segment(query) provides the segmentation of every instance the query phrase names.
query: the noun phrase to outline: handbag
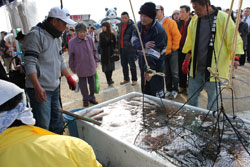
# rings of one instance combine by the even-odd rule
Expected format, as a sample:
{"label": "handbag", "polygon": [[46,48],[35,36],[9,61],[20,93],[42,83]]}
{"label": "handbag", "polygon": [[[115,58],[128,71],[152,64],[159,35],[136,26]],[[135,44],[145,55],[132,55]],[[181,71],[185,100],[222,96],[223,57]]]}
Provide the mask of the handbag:
{"label": "handbag", "polygon": [[111,61],[113,62],[121,60],[120,59],[120,55],[118,49],[114,49],[113,52],[113,53],[111,57]]}
{"label": "handbag", "polygon": [[111,57],[111,61],[113,62],[121,60],[120,59],[120,58],[119,54],[114,53]]}
{"label": "handbag", "polygon": [[99,79],[97,72],[96,71],[95,78],[95,93],[98,94],[100,90],[100,86]]}

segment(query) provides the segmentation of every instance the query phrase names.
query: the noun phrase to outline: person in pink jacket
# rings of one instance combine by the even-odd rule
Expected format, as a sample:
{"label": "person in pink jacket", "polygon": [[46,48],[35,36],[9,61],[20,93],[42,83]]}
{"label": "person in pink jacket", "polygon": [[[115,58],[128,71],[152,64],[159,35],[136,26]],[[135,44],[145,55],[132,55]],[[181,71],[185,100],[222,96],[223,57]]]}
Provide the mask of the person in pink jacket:
{"label": "person in pink jacket", "polygon": [[[87,29],[86,25],[80,23],[76,25],[75,30],[77,35],[72,39],[69,42],[69,66],[73,73],[77,74],[79,78],[79,87],[81,91],[83,98],[83,103],[84,107],[88,107],[89,106],[89,102],[93,104],[98,104],[94,95],[95,89],[95,78],[96,68],[99,60],[98,57],[96,48],[93,40],[91,36],[87,35]],[[88,91],[87,81],[89,85],[89,89]]]}

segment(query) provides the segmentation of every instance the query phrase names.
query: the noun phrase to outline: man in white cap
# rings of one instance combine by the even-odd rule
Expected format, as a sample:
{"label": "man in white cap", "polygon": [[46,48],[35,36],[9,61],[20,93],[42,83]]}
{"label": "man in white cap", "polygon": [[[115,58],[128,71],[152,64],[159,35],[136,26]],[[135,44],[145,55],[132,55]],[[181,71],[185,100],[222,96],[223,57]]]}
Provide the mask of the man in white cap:
{"label": "man in white cap", "polygon": [[59,86],[60,82],[59,78],[62,72],[66,78],[69,85],[70,89],[75,89],[76,84],[67,69],[63,59],[62,52],[61,42],[59,38],[63,32],[66,28],[66,24],[75,24],[74,20],[71,20],[67,10],[55,7],[50,10],[47,18],[43,22],[32,28],[30,32],[25,36],[23,46],[26,77],[26,86],[28,95],[30,99],[30,104],[33,109],[32,111],[36,120],[36,126],[46,129],[59,134],[63,134],[63,119],[62,115],[57,111],[60,107],[59,100]]}
{"label": "man in white cap", "polygon": [[[0,150],[0,166],[9,166],[13,167],[26,166],[34,166],[38,167],[49,166],[53,167],[60,166],[68,166],[91,167],[101,167],[102,165],[97,161],[94,153],[92,147],[82,140],[74,137],[59,135],[38,127],[32,126],[35,124],[35,120],[31,111],[31,108],[26,108],[26,102],[24,92],[25,91],[14,84],[0,79]],[[15,160],[11,159],[14,155]]]}

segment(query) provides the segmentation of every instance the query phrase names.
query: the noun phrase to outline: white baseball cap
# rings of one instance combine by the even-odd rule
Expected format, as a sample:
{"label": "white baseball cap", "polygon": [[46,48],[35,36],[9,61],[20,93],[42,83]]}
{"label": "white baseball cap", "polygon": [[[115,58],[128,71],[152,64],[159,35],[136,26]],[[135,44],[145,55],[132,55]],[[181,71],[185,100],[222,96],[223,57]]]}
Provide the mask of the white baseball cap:
{"label": "white baseball cap", "polygon": [[25,91],[14,84],[10,82],[5,81],[0,79],[0,105],[4,104],[6,102],[14,97],[20,93],[22,93]]}
{"label": "white baseball cap", "polygon": [[50,9],[48,16],[49,17],[57,18],[63,21],[68,24],[72,25],[76,24],[76,22],[70,19],[70,15],[67,9],[62,9],[58,7],[54,7]]}

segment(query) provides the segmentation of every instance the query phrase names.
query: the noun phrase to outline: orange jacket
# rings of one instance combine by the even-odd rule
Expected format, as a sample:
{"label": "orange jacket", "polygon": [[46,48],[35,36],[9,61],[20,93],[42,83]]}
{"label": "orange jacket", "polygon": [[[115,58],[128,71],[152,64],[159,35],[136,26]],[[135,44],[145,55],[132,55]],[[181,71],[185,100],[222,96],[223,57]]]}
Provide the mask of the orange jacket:
{"label": "orange jacket", "polygon": [[166,55],[171,54],[172,52],[172,50],[176,50],[179,49],[179,44],[181,39],[181,35],[178,28],[177,23],[173,20],[169,18],[163,18],[165,19],[162,25],[164,28],[167,34],[168,38],[166,53]]}

